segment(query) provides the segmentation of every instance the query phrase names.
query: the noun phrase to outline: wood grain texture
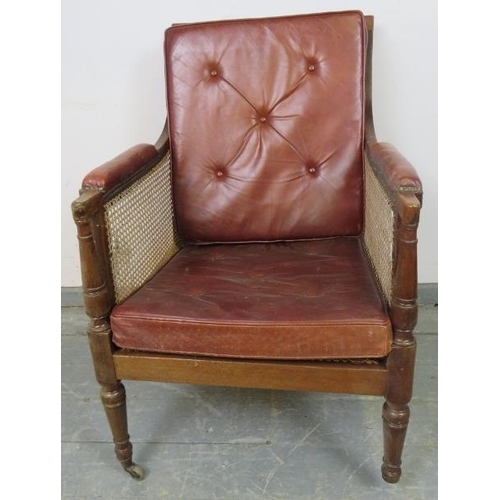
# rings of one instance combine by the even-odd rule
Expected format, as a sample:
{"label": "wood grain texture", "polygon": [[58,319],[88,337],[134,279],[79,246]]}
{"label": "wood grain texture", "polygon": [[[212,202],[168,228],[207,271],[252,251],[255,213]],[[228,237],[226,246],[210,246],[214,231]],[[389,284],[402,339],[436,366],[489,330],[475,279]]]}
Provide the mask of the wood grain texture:
{"label": "wood grain texture", "polygon": [[219,358],[193,358],[122,351],[118,351],[113,355],[118,378],[125,380],[142,380],[239,387],[313,391],[343,393],[378,395],[384,394],[386,383],[386,370],[383,364],[370,364],[366,365],[322,362],[278,362],[231,360]]}

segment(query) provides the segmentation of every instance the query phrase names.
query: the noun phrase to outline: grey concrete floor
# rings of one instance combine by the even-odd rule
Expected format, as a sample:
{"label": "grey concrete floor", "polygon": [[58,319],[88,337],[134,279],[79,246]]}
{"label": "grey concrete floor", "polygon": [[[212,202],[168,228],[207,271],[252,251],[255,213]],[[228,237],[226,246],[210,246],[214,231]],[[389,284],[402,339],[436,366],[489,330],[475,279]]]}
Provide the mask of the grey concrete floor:
{"label": "grey concrete floor", "polygon": [[70,294],[62,302],[62,497],[85,499],[226,499],[230,500],[261,499],[414,499],[431,500],[437,498],[437,416],[438,412],[437,393],[437,308],[434,304],[437,291],[429,287],[423,291],[416,336],[418,344],[415,387],[411,408],[412,413],[403,456],[403,477],[397,485],[389,485],[382,480],[380,473],[382,454],[381,398],[316,393],[241,389],[138,382],[126,382],[129,418],[129,430],[134,447],[134,459],[146,469],[146,479],[138,483],[122,470],[114,455],[110,433],[100,401],[85,333],[86,319],[82,307],[74,307]]}

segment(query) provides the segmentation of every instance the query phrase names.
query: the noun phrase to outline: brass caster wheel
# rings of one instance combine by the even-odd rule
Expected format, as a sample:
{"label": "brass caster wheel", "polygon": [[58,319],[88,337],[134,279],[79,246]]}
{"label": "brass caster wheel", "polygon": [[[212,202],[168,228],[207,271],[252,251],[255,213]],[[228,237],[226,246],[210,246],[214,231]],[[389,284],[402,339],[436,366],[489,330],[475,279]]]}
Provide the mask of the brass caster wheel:
{"label": "brass caster wheel", "polygon": [[131,475],[134,480],[140,481],[144,479],[145,474],[144,469],[140,466],[134,463],[133,462],[130,466],[125,468],[126,471]]}

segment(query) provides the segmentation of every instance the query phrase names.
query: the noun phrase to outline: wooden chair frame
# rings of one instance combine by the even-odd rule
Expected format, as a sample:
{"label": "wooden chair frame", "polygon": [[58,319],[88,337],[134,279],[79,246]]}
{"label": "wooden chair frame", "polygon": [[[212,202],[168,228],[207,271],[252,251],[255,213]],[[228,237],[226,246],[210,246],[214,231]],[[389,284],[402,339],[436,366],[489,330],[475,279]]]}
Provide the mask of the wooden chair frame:
{"label": "wooden chair frame", "polygon": [[[394,335],[391,350],[387,357],[373,364],[284,361],[244,360],[182,356],[127,351],[116,347],[111,340],[110,313],[115,304],[104,213],[103,209],[107,194],[97,190],[84,190],[71,207],[78,232],[85,311],[90,318],[88,336],[97,380],[101,386],[101,397],[112,432],[116,455],[124,468],[136,479],[143,479],[143,469],[132,461],[132,450],[127,427],[126,395],[122,380],[136,380],[238,387],[314,391],[384,396],[383,415],[384,449],[382,475],[386,482],[395,483],[401,476],[401,457],[410,413],[408,404],[412,395],[413,378],[416,344],[413,332],[417,319],[417,229],[422,196],[411,192],[401,192],[391,195],[397,216],[397,233],[393,274],[393,289],[390,312]],[[368,32],[366,76],[365,142],[367,146],[376,142],[373,120],[371,90],[371,72],[374,16],[365,16]],[[168,123],[156,145],[159,159],[169,150]],[[118,187],[124,190],[130,182],[125,181]],[[138,173],[143,174],[150,167],[146,167]]]}

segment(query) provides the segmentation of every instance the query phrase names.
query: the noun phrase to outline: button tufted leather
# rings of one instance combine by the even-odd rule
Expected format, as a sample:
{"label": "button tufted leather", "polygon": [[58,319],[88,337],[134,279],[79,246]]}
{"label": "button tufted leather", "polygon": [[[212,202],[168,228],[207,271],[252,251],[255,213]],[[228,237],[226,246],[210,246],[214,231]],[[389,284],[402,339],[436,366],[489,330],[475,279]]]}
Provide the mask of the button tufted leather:
{"label": "button tufted leather", "polygon": [[336,238],[330,240],[261,244],[194,246],[184,248],[145,286],[113,310],[111,320],[114,343],[124,348],[182,354],[279,359],[306,359],[385,356],[389,351],[392,338],[391,324],[380,298],[373,276],[358,238]]}
{"label": "button tufted leather", "polygon": [[[174,26],[166,31],[167,96],[172,150],[174,204],[179,235],[186,241],[196,243],[287,240],[359,235],[362,225],[362,163],[364,87],[365,31],[363,15],[357,11],[253,20],[216,22]],[[223,175],[212,175],[219,165]]]}

